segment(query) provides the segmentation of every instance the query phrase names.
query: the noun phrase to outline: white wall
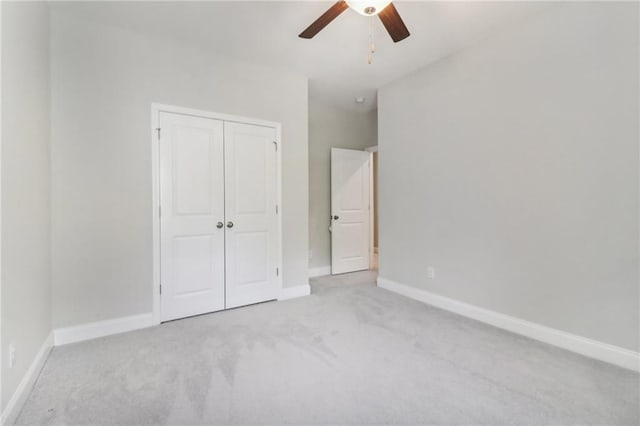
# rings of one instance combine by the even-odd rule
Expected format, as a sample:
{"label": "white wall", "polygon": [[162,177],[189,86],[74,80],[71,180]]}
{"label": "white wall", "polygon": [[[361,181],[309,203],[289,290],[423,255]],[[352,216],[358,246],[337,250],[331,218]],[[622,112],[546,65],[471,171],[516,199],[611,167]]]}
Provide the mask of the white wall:
{"label": "white wall", "polygon": [[362,112],[342,109],[322,102],[311,97],[309,107],[309,242],[313,257],[309,261],[310,268],[317,268],[330,266],[330,233],[328,229],[330,212],[330,149],[334,147],[360,150],[377,144],[377,110]]}
{"label": "white wall", "polygon": [[[2,319],[2,408],[3,412],[51,330],[50,234],[49,137],[49,82],[48,5],[44,2],[2,2],[2,153],[2,197],[1,202],[2,214]],[[8,366],[8,347],[11,342],[16,346],[16,364],[11,370]]]}
{"label": "white wall", "polygon": [[[520,23],[468,49],[384,87],[379,91],[380,273],[382,277],[485,308],[611,344],[638,351],[638,255],[638,161],[638,3],[558,3],[537,18]],[[436,267],[435,280],[427,280],[427,265]]]}
{"label": "white wall", "polygon": [[308,210],[308,89],[306,77],[226,60],[174,42],[81,21],[58,12],[52,4],[51,38],[52,124],[52,193],[54,324],[56,328],[152,311],[151,121],[150,104],[155,102],[282,122],[284,255],[283,276],[285,286],[307,284]]}

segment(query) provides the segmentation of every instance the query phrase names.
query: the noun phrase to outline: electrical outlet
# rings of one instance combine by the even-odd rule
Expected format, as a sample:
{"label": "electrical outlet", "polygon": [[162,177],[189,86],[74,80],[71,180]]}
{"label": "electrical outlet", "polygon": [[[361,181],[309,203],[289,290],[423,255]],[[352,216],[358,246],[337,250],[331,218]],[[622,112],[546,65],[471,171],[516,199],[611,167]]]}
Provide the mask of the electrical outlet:
{"label": "electrical outlet", "polygon": [[13,343],[9,345],[9,355],[8,360],[9,364],[9,368],[13,368],[14,364],[15,366],[16,353],[16,349],[14,344]]}
{"label": "electrical outlet", "polygon": [[432,266],[428,266],[427,269],[427,275],[429,279],[435,279],[435,268]]}

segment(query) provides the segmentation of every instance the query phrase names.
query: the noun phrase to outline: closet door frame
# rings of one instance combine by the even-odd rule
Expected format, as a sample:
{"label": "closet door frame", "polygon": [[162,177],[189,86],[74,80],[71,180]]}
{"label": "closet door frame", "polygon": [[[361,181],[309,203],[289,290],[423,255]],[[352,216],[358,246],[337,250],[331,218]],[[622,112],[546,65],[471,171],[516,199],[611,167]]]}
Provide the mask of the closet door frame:
{"label": "closet door frame", "polygon": [[226,114],[156,103],[151,103],[151,142],[152,198],[153,268],[152,302],[153,300],[152,325],[157,325],[161,323],[160,271],[161,263],[160,251],[161,249],[160,228],[160,152],[159,145],[161,130],[159,126],[159,116],[161,112],[179,114],[212,119],[274,128],[276,132],[276,203],[278,207],[277,222],[277,233],[276,254],[279,273],[276,279],[278,288],[282,291],[283,274],[282,259],[282,236],[283,232],[282,209],[282,167],[281,154],[282,150],[281,133],[281,124],[276,122]]}

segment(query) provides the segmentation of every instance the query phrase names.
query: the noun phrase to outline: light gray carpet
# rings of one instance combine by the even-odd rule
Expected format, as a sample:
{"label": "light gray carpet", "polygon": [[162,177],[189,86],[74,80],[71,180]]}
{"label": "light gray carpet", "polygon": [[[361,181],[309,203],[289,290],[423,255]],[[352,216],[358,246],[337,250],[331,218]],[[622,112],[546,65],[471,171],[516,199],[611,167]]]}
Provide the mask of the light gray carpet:
{"label": "light gray carpet", "polygon": [[342,424],[639,424],[639,376],[632,372],[580,356],[448,313],[375,287],[372,273],[362,273],[313,280],[313,294],[306,298],[262,304],[174,322],[150,329],[54,348],[17,423],[24,425]]}

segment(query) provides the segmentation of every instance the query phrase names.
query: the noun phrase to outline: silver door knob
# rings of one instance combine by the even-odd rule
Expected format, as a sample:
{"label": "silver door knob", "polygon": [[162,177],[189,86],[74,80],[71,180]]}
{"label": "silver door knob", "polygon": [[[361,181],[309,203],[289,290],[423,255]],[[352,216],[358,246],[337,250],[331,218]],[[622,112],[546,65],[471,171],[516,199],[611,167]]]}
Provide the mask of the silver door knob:
{"label": "silver door knob", "polygon": [[232,221],[228,221],[226,226],[229,228],[232,228],[234,225]]}
{"label": "silver door knob", "polygon": [[216,228],[217,227],[219,229],[223,228],[224,225],[223,222],[217,222]]}

